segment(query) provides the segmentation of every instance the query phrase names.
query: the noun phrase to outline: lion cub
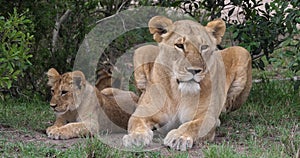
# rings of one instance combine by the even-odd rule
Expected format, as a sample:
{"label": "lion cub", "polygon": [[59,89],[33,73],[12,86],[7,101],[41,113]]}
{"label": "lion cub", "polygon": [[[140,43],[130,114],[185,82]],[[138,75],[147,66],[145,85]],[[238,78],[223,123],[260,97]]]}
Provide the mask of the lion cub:
{"label": "lion cub", "polygon": [[135,109],[137,104],[138,98],[134,93],[113,88],[108,88],[104,89],[100,92],[97,88],[89,83],[85,78],[84,74],[80,71],[67,72],[61,75],[53,67],[47,72],[48,80],[48,84],[51,88],[52,97],[50,103],[50,105],[56,115],[56,120],[53,126],[48,127],[46,130],[48,137],[54,139],[67,139],[90,135],[94,135],[102,131],[111,132],[117,132],[123,129],[127,129],[127,125],[129,118]]}

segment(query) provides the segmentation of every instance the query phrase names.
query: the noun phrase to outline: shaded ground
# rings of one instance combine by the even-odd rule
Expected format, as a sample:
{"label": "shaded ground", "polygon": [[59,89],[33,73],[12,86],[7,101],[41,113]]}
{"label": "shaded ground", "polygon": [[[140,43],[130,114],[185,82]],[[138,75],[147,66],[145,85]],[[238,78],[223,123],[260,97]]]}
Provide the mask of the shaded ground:
{"label": "shaded ground", "polygon": [[[78,144],[82,147],[89,146],[87,139],[83,138],[78,138],[66,140],[54,140],[47,138],[46,134],[44,130],[39,131],[27,129],[25,130],[20,130],[0,123],[0,155],[5,149],[5,145],[8,143],[21,143],[25,144],[30,143],[36,144],[36,146],[41,145],[41,144],[47,147],[50,147],[60,151],[66,151],[67,149],[71,149]],[[234,140],[236,139],[231,135],[235,135],[242,137],[247,133],[242,133],[234,128],[227,124],[225,127],[218,128],[214,142],[209,144],[205,143],[195,145],[192,149],[187,152],[174,151],[167,148],[162,145],[162,138],[155,137],[152,143],[148,148],[151,151],[159,152],[162,155],[169,157],[180,154],[184,154],[183,157],[203,157],[204,154],[201,149],[208,149],[210,145],[215,145],[221,148],[223,143],[237,142],[232,144],[236,154],[247,154],[250,147],[243,141]],[[109,142],[109,146],[120,147],[122,138],[124,134],[111,134],[113,135],[102,136],[101,142],[105,142],[105,140]],[[298,148],[298,152],[294,154],[296,154],[296,158],[300,157]],[[276,141],[272,141],[272,143],[281,143]],[[19,149],[16,148],[15,150],[17,153]],[[246,128],[244,124],[239,124]],[[250,134],[253,129],[249,129]]]}
{"label": "shaded ground", "polygon": [[[76,144],[81,144],[86,145],[86,139],[84,138],[78,138],[66,140],[55,140],[49,139],[46,135],[45,131],[40,131],[28,130],[24,131],[15,129],[9,126],[3,125],[0,124],[0,141],[3,141],[7,143],[15,143],[19,142],[24,143],[45,144],[43,145],[47,146],[63,151],[70,148]],[[157,151],[161,153],[163,155],[168,156],[180,153],[181,152],[172,151],[162,145],[162,138],[155,137],[151,145],[147,149],[151,151]],[[109,145],[112,146],[116,147],[120,147],[120,143],[124,134],[111,134],[113,135],[102,136],[101,138],[109,141]],[[202,144],[201,145],[197,145],[190,150],[188,152],[189,157],[199,157],[203,156],[203,154],[200,149],[206,145]],[[216,144],[220,143],[226,139],[222,133],[217,133],[217,135],[215,141]],[[0,151],[2,147],[0,144]]]}
{"label": "shaded ground", "polygon": [[75,144],[78,143],[83,142],[83,139],[79,138],[66,140],[54,140],[50,139],[46,136],[45,131],[31,131],[33,130],[24,131],[18,130],[8,126],[0,124],[0,141],[10,142],[13,143],[17,142],[30,143],[38,143],[36,144],[42,143],[48,146],[54,147],[60,150],[63,150],[71,147]]}

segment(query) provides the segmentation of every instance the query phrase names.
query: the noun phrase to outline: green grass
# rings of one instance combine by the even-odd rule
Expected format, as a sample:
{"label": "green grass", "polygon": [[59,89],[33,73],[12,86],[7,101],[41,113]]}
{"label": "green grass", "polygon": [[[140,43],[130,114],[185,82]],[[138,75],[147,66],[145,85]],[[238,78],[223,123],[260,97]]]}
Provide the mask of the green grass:
{"label": "green grass", "polygon": [[49,126],[49,120],[53,120],[54,118],[53,112],[50,109],[49,103],[40,101],[41,100],[31,100],[19,99],[17,100],[13,99],[9,99],[11,100],[1,101],[0,104],[0,122],[2,125],[11,126],[18,129],[25,130],[34,130],[41,131],[46,129],[46,126]]}
{"label": "green grass", "polygon": [[[239,110],[226,114],[221,114],[221,125],[217,130],[217,139],[213,142],[203,142],[201,150],[204,157],[215,158],[230,157],[234,158],[247,157],[268,157],[273,158],[290,157],[294,157],[297,151],[300,147],[300,97],[299,91],[295,92],[293,89],[293,82],[283,81],[269,81],[271,82],[259,83],[254,84],[248,101]],[[12,141],[13,133],[17,132],[16,137],[24,135],[24,139],[29,138],[34,138],[35,133],[40,133],[41,136],[45,137],[43,140],[47,139],[44,133],[45,129],[53,123],[54,117],[47,102],[36,100],[32,101],[19,99],[19,100],[12,99],[4,101],[0,101],[0,125],[13,131],[0,131],[0,155],[3,157],[167,157],[175,157],[179,158],[188,157],[192,151],[186,152],[179,152],[169,151],[165,154],[158,151],[152,152],[142,152],[136,153],[121,151],[109,147],[94,138],[87,138],[67,148],[58,147],[55,145],[48,144],[42,141]]]}
{"label": "green grass", "polygon": [[240,110],[227,114],[222,114],[221,119],[222,124],[219,130],[225,133],[230,140],[229,145],[234,146],[239,146],[246,148],[245,153],[247,156],[251,155],[251,157],[291,157],[295,155],[300,146],[300,131],[299,127],[300,109],[300,101],[299,92],[293,92],[293,84],[290,82],[284,82],[271,82],[254,84],[249,98],[246,104]]}

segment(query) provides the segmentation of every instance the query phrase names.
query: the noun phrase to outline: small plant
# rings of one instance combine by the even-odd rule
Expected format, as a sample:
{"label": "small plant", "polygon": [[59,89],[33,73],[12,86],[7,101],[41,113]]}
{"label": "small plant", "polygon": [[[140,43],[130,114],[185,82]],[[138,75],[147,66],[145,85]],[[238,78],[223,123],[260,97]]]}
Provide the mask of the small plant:
{"label": "small plant", "polygon": [[20,75],[23,75],[23,71],[31,64],[29,60],[32,56],[30,53],[30,48],[32,44],[33,37],[30,33],[33,27],[32,22],[23,14],[19,14],[15,8],[14,12],[7,18],[0,16],[0,41],[1,39],[0,46],[0,87],[10,89],[12,85],[13,81],[16,81]]}

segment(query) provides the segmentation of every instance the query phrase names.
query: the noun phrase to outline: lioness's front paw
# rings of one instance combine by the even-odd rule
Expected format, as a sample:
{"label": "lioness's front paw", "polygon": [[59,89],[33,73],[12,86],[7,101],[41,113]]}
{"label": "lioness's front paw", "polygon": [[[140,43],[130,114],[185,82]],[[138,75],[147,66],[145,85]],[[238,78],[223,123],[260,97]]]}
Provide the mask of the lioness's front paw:
{"label": "lioness's front paw", "polygon": [[167,135],[164,140],[164,145],[170,147],[170,148],[182,151],[186,151],[188,149],[192,148],[193,144],[193,138],[178,131],[178,129],[173,129],[175,130],[171,130]]}
{"label": "lioness's front paw", "polygon": [[150,144],[152,140],[153,136],[153,131],[151,130],[147,130],[149,131],[139,132],[133,132],[129,134],[124,136],[123,139],[123,144],[125,147],[142,146],[146,146]]}
{"label": "lioness's front paw", "polygon": [[53,128],[55,129],[52,129],[47,132],[48,138],[59,140],[57,139],[69,139],[73,137],[68,133],[65,131],[58,128]]}

